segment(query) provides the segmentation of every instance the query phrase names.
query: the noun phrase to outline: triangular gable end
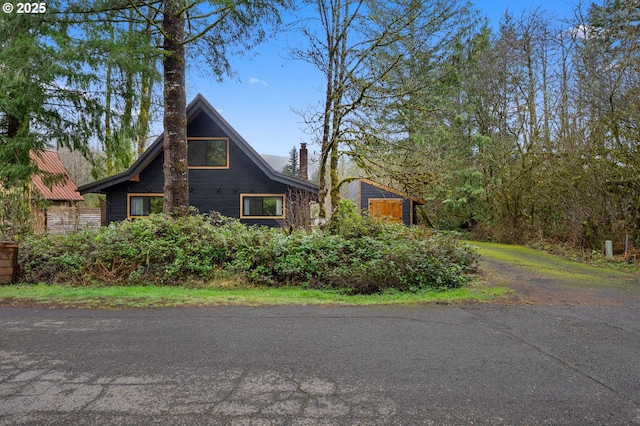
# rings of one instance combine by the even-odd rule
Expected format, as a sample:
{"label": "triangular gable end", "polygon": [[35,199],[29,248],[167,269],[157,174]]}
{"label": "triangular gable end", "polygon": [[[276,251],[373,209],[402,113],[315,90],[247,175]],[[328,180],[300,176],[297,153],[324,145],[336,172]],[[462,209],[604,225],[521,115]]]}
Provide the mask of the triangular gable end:
{"label": "triangular gable end", "polygon": [[[233,140],[236,144],[270,179],[311,192],[317,192],[318,188],[315,184],[287,176],[275,171],[221,115],[200,93],[187,105],[187,124],[191,123],[201,114],[205,114],[226,134]],[[163,140],[164,134],[160,135],[127,171],[106,178],[83,186],[79,188],[80,193],[101,192],[110,187],[133,179],[143,171],[163,150]]]}

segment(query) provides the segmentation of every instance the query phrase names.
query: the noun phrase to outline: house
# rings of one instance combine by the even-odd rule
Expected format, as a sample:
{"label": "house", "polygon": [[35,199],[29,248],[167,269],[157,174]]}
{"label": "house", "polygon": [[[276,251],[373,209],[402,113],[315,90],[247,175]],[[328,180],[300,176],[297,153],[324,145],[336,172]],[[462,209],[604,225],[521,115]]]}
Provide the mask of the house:
{"label": "house", "polygon": [[415,198],[401,192],[367,179],[359,179],[350,182],[347,187],[348,197],[356,203],[359,213],[365,212],[374,217],[382,217],[392,221],[396,221],[404,224],[408,226],[417,225],[417,206],[426,204],[425,201]]}
{"label": "house", "polygon": [[[100,225],[100,214],[99,209],[88,209],[80,208],[79,203],[85,199],[79,193],[75,183],[55,150],[30,151],[30,158],[42,173],[33,174],[31,178],[32,190],[38,195],[34,199],[42,199],[47,200],[46,207],[42,208],[36,204],[32,208],[34,223],[34,231],[39,232],[64,233],[72,230],[83,229],[90,227],[96,227]],[[47,182],[46,176],[56,177],[51,183]]]}
{"label": "house", "polygon": [[[318,186],[304,179],[291,177],[275,171],[223,118],[199,93],[187,107],[187,126],[190,204],[203,213],[214,211],[229,217],[239,218],[243,223],[273,226],[278,226],[289,219],[293,199],[308,199],[317,197]],[[106,222],[119,221],[129,218],[145,217],[162,211],[164,178],[163,173],[163,137],[161,134],[129,169],[123,172],[83,186],[79,188],[80,194],[99,193],[106,195]],[[303,208],[309,208],[308,202]],[[306,194],[306,198],[299,195]]]}

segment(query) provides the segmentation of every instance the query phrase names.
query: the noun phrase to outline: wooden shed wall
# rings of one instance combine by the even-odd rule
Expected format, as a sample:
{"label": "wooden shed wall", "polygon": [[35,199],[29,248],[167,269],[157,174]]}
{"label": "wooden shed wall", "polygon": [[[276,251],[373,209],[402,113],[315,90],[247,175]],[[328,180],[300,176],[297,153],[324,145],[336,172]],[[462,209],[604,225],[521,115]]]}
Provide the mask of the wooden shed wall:
{"label": "wooden shed wall", "polygon": [[56,234],[63,234],[79,230],[96,229],[101,226],[101,208],[90,208],[78,207],[77,205],[66,203],[55,203],[44,210],[34,210],[34,216],[35,220],[34,227],[34,232],[46,232]]}
{"label": "wooden shed wall", "polygon": [[385,199],[402,199],[402,220],[405,225],[410,226],[416,223],[414,208],[414,204],[412,200],[399,194],[386,190],[378,186],[369,183],[363,180],[358,180],[350,183],[348,187],[348,197],[355,201],[360,212],[368,212],[369,200],[382,198]]}

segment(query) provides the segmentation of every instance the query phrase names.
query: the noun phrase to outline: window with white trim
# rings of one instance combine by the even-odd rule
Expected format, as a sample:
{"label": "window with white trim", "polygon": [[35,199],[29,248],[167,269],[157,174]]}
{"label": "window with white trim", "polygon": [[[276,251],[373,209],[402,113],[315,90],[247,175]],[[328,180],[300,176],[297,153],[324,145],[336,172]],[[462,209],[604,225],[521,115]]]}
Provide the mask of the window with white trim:
{"label": "window with white trim", "polygon": [[241,218],[284,218],[284,203],[285,205],[284,195],[276,194],[248,194],[244,195],[241,195]]}

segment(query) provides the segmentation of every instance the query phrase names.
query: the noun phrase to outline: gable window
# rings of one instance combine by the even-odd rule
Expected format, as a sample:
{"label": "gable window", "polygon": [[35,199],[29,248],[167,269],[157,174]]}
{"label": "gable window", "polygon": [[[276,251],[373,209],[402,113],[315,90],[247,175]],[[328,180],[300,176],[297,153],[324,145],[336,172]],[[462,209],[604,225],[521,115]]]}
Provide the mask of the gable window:
{"label": "gable window", "polygon": [[228,168],[229,164],[229,142],[228,138],[188,138],[188,166],[191,168]]}
{"label": "gable window", "polygon": [[248,194],[244,195],[241,195],[241,218],[272,218],[270,219],[284,218],[284,195],[270,194]]}
{"label": "gable window", "polygon": [[151,214],[162,213],[163,209],[163,196],[160,194],[128,194],[128,211],[127,217],[132,218],[147,217]]}

